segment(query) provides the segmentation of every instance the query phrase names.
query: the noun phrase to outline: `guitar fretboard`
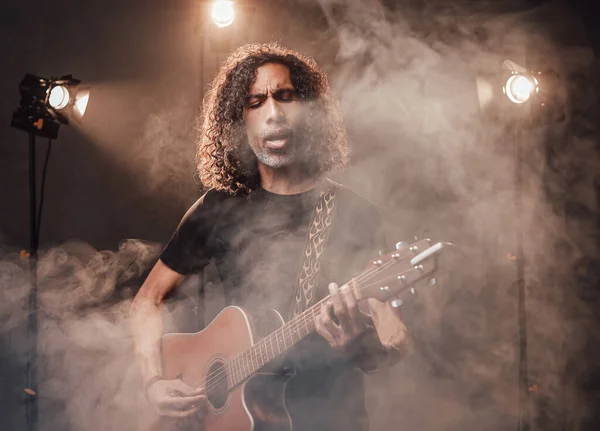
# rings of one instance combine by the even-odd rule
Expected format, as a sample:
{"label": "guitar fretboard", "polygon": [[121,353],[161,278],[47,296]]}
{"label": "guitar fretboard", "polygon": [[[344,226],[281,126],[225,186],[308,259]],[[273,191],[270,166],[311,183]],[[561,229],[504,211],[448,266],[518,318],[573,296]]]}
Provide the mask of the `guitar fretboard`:
{"label": "guitar fretboard", "polygon": [[280,356],[315,330],[315,320],[320,311],[321,301],[306,310],[305,311],[253,345],[246,351],[229,361],[226,366],[228,378],[228,387],[231,389],[244,381],[264,366]]}

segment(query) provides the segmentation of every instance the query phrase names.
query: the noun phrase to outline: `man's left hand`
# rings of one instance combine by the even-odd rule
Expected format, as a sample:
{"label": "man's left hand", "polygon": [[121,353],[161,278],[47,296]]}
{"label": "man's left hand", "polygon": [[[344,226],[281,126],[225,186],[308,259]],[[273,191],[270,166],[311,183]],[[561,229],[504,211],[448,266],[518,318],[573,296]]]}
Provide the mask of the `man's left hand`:
{"label": "man's left hand", "polygon": [[[330,283],[329,288],[331,298],[322,305],[320,314],[316,321],[316,330],[331,346],[335,351],[346,351],[349,345],[356,339],[366,331],[368,327],[358,308],[356,298],[354,292],[347,283],[340,288],[334,283]],[[335,315],[339,323],[334,322],[331,315]]]}

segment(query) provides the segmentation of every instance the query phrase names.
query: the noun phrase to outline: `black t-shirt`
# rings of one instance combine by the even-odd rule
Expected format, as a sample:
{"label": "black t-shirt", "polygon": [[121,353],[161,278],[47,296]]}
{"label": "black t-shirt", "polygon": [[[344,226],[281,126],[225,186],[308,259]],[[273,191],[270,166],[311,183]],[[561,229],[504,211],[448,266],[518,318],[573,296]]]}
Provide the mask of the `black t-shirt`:
{"label": "black t-shirt", "polygon": [[[213,190],[207,192],[181,223],[160,257],[166,265],[181,274],[199,273],[212,259],[218,268],[228,305],[237,305],[253,311],[275,308],[286,320],[290,314],[290,307],[298,285],[298,278],[309,227],[320,192],[318,188],[296,195],[277,195],[260,188],[247,196],[234,196]],[[299,344],[289,356],[298,374],[286,385],[286,405],[292,419],[294,430],[367,430],[367,417],[365,407],[363,374],[350,360],[333,355],[327,343],[318,335],[314,334]],[[383,243],[380,233],[380,214],[375,206],[349,189],[341,186],[336,192],[333,220],[322,257],[314,294],[317,301],[326,295],[328,283],[334,281],[341,285],[364,269],[369,259],[376,256]]]}

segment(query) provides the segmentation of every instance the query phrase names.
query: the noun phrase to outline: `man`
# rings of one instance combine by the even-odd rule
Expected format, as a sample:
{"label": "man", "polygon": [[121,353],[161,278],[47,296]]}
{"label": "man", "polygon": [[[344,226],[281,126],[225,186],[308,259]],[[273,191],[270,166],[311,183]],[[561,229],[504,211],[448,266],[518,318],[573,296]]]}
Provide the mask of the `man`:
{"label": "man", "polygon": [[[205,98],[200,124],[197,160],[201,181],[209,190],[187,213],[134,300],[132,316],[136,348],[149,402],[160,415],[178,418],[205,414],[207,402],[203,388],[193,389],[180,380],[167,380],[162,377],[158,346],[162,331],[159,307],[166,295],[183,281],[185,276],[201,271],[210,261],[215,262],[221,276],[227,303],[255,310],[273,308],[286,318],[330,294],[333,298],[322,306],[317,323],[317,333],[300,343],[289,359],[297,374],[286,386],[285,401],[295,430],[363,430],[367,428],[363,374],[397,361],[407,349],[406,330],[397,312],[388,304],[369,299],[370,318],[360,312],[353,292],[345,284],[340,288],[331,281],[345,282],[362,270],[380,248],[379,213],[373,205],[348,189],[323,178],[325,173],[348,164],[348,151],[345,129],[325,76],[313,60],[275,44],[246,45],[234,52],[222,66]],[[323,238],[323,252],[309,272],[318,273],[315,282],[297,289],[311,243],[306,238],[320,229]],[[322,196],[333,190],[335,210],[316,222],[315,209]]]}

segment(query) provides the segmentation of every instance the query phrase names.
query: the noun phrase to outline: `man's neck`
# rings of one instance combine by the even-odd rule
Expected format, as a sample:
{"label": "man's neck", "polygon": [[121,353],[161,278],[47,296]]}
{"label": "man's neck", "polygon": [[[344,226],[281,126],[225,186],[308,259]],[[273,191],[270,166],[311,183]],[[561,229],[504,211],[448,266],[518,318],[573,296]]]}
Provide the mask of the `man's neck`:
{"label": "man's neck", "polygon": [[311,177],[306,174],[303,169],[297,166],[290,166],[275,169],[259,163],[258,168],[260,174],[261,184],[262,188],[272,193],[285,195],[289,195],[302,193],[312,189],[318,184],[319,177]]}

